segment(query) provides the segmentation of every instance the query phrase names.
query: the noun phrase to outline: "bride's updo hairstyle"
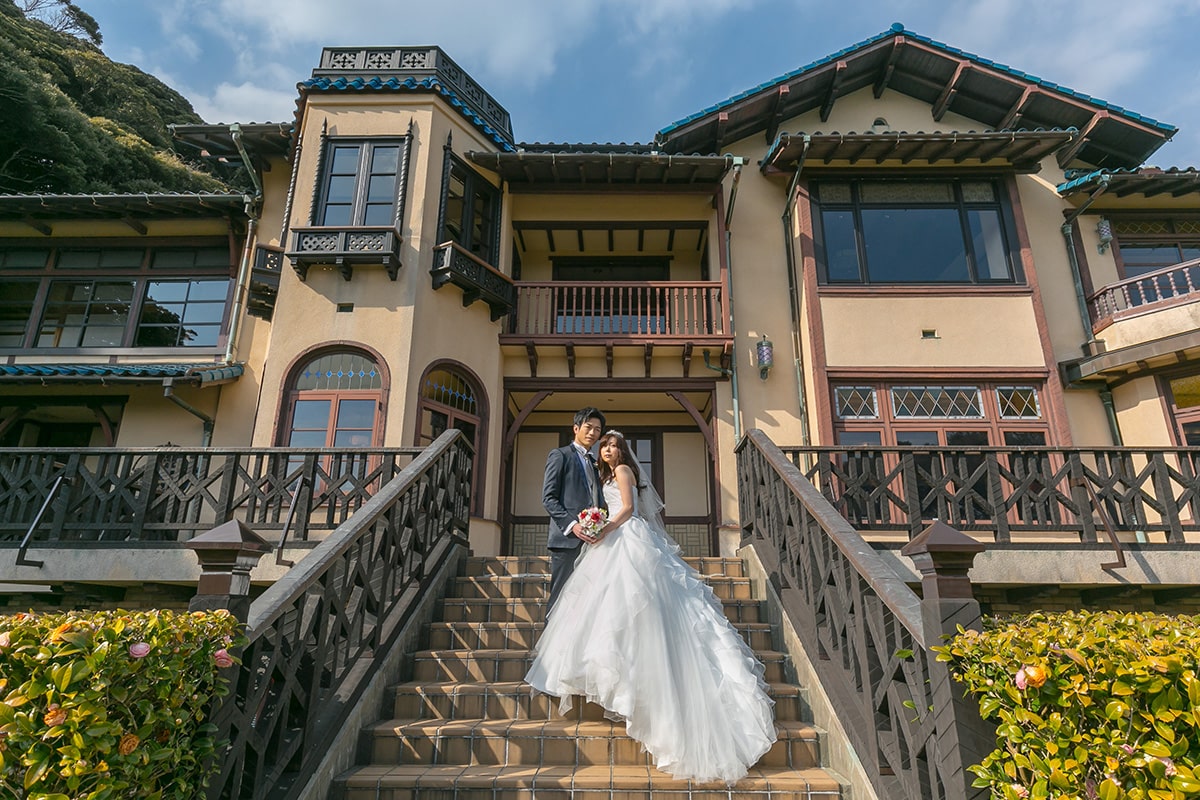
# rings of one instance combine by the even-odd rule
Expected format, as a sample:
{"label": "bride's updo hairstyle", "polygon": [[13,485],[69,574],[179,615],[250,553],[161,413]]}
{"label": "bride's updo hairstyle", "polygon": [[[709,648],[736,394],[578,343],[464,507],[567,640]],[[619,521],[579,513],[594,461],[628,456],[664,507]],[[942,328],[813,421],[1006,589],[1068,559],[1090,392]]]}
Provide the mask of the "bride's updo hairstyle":
{"label": "bride's updo hairstyle", "polygon": [[[611,442],[616,442],[618,451],[619,463],[628,466],[633,471],[635,489],[641,486],[641,478],[638,463],[623,435],[618,431],[609,429],[599,440],[597,450],[601,450]],[[607,483],[615,479],[614,470],[602,457],[598,462],[598,470],[602,482]]]}

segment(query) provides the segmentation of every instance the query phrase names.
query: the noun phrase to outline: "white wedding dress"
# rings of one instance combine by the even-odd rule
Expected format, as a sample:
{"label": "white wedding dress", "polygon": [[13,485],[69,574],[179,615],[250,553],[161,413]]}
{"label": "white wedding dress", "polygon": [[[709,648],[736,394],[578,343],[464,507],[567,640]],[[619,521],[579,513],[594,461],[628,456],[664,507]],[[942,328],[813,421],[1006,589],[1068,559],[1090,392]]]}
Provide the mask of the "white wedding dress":
{"label": "white wedding dress", "polygon": [[[537,690],[560,698],[561,713],[569,711],[573,694],[605,707],[611,718],[625,720],[628,734],[642,743],[660,769],[682,779],[735,781],[745,775],[776,739],[772,701],[767,694],[763,666],[727,619],[711,588],[680,558],[678,545],[635,512],[634,516],[596,545],[585,545],[572,575],[563,588],[536,648],[536,657],[525,679]],[[604,496],[613,517],[623,507],[617,485],[605,484]]]}

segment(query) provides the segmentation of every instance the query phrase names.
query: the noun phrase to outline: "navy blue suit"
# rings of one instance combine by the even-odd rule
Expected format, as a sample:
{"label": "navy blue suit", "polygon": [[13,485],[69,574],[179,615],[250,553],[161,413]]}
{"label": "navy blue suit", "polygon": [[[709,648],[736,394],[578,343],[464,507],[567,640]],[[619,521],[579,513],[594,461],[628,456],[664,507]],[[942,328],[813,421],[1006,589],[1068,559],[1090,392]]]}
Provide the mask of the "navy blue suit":
{"label": "navy blue suit", "polygon": [[570,444],[549,452],[545,470],[543,493],[543,505],[550,516],[548,542],[551,562],[551,581],[547,613],[553,605],[563,585],[570,576],[582,541],[570,532],[581,510],[595,506],[606,508],[600,486],[599,476],[594,465],[590,467],[592,474],[591,486],[574,444]]}

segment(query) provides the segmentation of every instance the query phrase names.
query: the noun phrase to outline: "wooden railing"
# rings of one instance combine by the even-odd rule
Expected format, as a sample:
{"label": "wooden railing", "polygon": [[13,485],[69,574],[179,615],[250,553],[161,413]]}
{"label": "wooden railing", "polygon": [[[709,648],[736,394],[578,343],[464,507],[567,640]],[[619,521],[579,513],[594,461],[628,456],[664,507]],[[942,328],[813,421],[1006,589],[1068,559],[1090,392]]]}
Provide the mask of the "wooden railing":
{"label": "wooden railing", "polygon": [[754,429],[737,446],[738,493],[744,543],[752,544],[802,645],[877,796],[891,800],[963,800],[983,797],[988,790],[973,788],[966,767],[979,761],[995,747],[994,730],[979,720],[977,707],[963,701],[963,693],[930,649],[957,626],[976,627],[979,623],[979,604],[970,599],[937,600],[927,586],[925,604],[762,432]]}
{"label": "wooden railing", "polygon": [[913,536],[935,518],[959,530],[991,532],[996,543],[1009,543],[1018,532],[1061,532],[1077,536],[1080,542],[1096,542],[1107,521],[1116,531],[1154,535],[1169,543],[1184,542],[1186,532],[1200,531],[1200,448],[1106,448],[1072,449],[1044,447],[1002,448],[852,447],[783,447],[783,451],[822,494],[857,531],[906,530]]}
{"label": "wooden railing", "polygon": [[[0,450],[0,546],[19,543],[58,478],[63,478],[63,489],[51,503],[33,538],[34,543],[51,542],[58,546],[98,541],[180,543],[222,522],[236,517],[266,538],[278,537],[290,514],[293,520],[289,539],[299,542],[339,527],[422,450],[415,448],[385,449],[166,449],[42,449],[4,448]],[[299,507],[293,508],[292,494],[302,478],[295,500]]]}
{"label": "wooden railing", "polygon": [[1089,298],[1088,303],[1094,332],[1101,330],[1122,317],[1144,312],[1155,306],[1185,302],[1200,290],[1200,259],[1195,259],[1105,286]]}
{"label": "wooden railing", "polygon": [[214,715],[219,739],[230,743],[209,786],[208,798],[234,800],[289,800],[299,795],[308,782],[419,603],[433,590],[442,565],[457,547],[465,547],[469,519],[472,449],[459,430],[446,432],[383,486],[348,520],[251,605],[246,630],[248,640],[232,691],[218,706]]}
{"label": "wooden railing", "polygon": [[512,280],[456,242],[447,242],[434,247],[434,264],[431,271],[435,291],[450,282],[463,290],[463,306],[469,306],[478,299],[488,304],[493,322],[511,312],[516,302],[516,291]]}
{"label": "wooden railing", "polygon": [[665,281],[661,282],[517,282],[517,308],[511,316],[510,334],[534,338],[555,337],[654,340],[693,340],[711,337],[728,338],[726,294],[721,282],[700,282]]}

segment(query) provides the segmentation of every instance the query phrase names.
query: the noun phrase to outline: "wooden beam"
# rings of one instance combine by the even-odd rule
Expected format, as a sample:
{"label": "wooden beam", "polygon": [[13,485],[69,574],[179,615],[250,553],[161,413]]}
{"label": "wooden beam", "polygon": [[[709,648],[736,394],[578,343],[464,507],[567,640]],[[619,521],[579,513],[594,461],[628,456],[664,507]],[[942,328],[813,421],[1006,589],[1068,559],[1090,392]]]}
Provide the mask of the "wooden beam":
{"label": "wooden beam", "polygon": [[1000,121],[996,127],[1001,130],[1013,127],[1020,118],[1023,110],[1030,98],[1038,91],[1036,86],[1031,85],[1026,87],[1019,98]]}
{"label": "wooden beam", "polygon": [[130,217],[121,217],[121,222],[139,234],[143,236],[147,234],[148,230],[147,226],[143,223]]}
{"label": "wooden beam", "polygon": [[710,459],[715,459],[717,451],[711,427],[698,410],[681,391],[667,391],[666,394],[677,402],[694,421],[704,437],[707,446]]}
{"label": "wooden beam", "polygon": [[610,341],[605,343],[606,373],[606,377],[610,380],[613,376],[614,354],[613,343]]}
{"label": "wooden beam", "polygon": [[898,36],[894,38],[888,58],[884,64],[879,77],[876,81],[873,89],[874,97],[879,99],[888,86],[893,75],[898,57],[902,47],[907,42],[904,36]]}
{"label": "wooden beam", "polygon": [[27,217],[23,218],[22,222],[45,236],[51,236],[53,232],[52,227],[46,223],[31,217]]}
{"label": "wooden beam", "polygon": [[826,122],[831,114],[832,108],[838,96],[848,65],[846,61],[837,61],[820,110],[820,118],[821,122]]}
{"label": "wooden beam", "polygon": [[729,116],[727,112],[719,112],[717,122],[715,139],[718,150],[724,143],[724,138],[728,124]]}
{"label": "wooden beam", "polygon": [[684,343],[682,358],[682,374],[684,378],[688,378],[689,376],[691,362],[694,345],[691,341]]}
{"label": "wooden beam", "polygon": [[953,100],[957,94],[957,85],[962,78],[971,68],[970,61],[960,60],[951,78],[942,91],[932,107],[932,115],[934,120],[940,122]]}
{"label": "wooden beam", "polygon": [[532,342],[526,342],[526,352],[530,370],[530,378],[537,378],[538,355],[536,347]]}
{"label": "wooden beam", "polygon": [[765,134],[765,139],[767,144],[773,143],[783,116],[784,103],[790,92],[790,88],[787,84],[783,84],[778,87],[773,101],[768,124]]}
{"label": "wooden beam", "polygon": [[644,359],[645,371],[644,373],[646,378],[651,378],[651,365],[653,349],[653,343],[647,341],[644,346]]}
{"label": "wooden beam", "polygon": [[568,377],[573,379],[575,377],[576,355],[573,343],[566,343],[564,347],[568,364]]}
{"label": "wooden beam", "polygon": [[509,453],[515,442],[515,438],[524,422],[529,416],[545,399],[553,394],[553,390],[540,390],[520,409],[505,433],[504,446],[504,452]]}
{"label": "wooden beam", "polygon": [[1094,113],[1091,119],[1077,135],[1073,143],[1058,152],[1057,160],[1060,167],[1066,167],[1087,142],[1087,138],[1102,120],[1109,118],[1110,112],[1101,110]]}

